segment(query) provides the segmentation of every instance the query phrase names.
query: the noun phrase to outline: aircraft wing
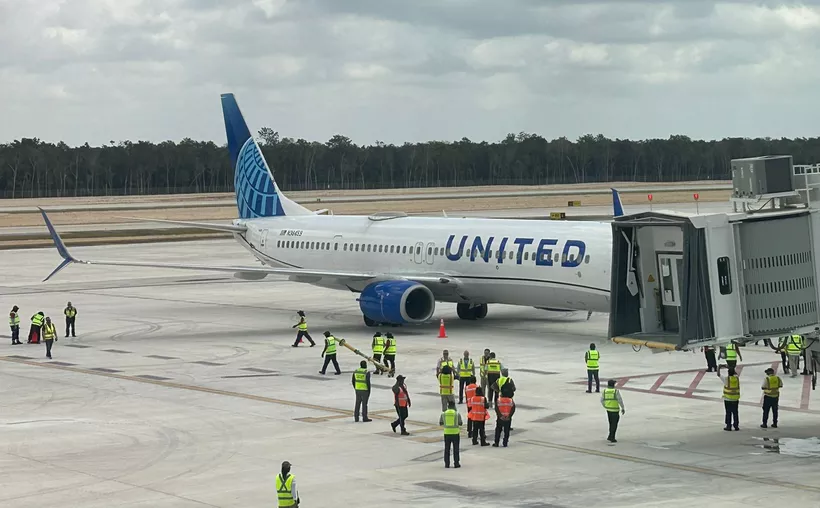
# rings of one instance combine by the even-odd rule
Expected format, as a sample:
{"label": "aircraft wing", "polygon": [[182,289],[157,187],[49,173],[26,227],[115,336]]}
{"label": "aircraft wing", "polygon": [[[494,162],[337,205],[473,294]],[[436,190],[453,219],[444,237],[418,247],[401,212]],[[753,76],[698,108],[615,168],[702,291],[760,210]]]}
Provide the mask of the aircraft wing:
{"label": "aircraft wing", "polygon": [[414,281],[427,285],[456,287],[461,283],[454,278],[443,275],[417,276],[406,276],[372,272],[363,272],[290,268],[259,267],[245,266],[214,266],[190,264],[163,263],[122,261],[82,260],[75,257],[70,253],[48,217],[45,211],[39,208],[57,250],[63,260],[60,265],[45,278],[44,282],[48,280],[61,270],[70,264],[76,264],[160,268],[200,271],[209,271],[246,274],[251,275],[272,275],[295,276],[299,278],[312,279],[328,278],[343,281],[391,280],[402,279]]}

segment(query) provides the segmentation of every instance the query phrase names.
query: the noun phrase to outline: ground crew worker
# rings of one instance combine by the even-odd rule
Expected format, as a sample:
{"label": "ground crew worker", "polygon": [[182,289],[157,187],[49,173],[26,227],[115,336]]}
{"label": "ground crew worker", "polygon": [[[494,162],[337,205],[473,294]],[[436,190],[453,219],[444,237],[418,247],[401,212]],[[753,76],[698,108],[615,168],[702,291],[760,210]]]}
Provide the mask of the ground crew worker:
{"label": "ground crew worker", "polygon": [[599,371],[599,361],[600,355],[596,348],[596,344],[592,343],[589,345],[589,349],[585,354],[585,360],[588,377],[588,388],[586,393],[592,393],[592,381],[595,380],[596,388],[596,392],[600,392]]}
{"label": "ground crew worker", "polygon": [[[372,345],[371,343],[373,359],[377,362],[381,363],[382,356],[384,352],[385,340],[380,331],[373,335]],[[378,369],[374,372],[378,375],[380,375],[384,372],[380,369]]]}
{"label": "ground crew worker", "polygon": [[384,365],[390,367],[390,372],[387,377],[391,377],[395,376],[395,359],[397,351],[396,340],[393,336],[389,331],[386,335],[385,344]]}
{"label": "ground crew worker", "polygon": [[707,364],[707,372],[717,371],[717,367],[716,352],[714,346],[705,346],[703,349],[704,354]]}
{"label": "ground crew worker", "polygon": [[791,377],[795,377],[798,375],[799,367],[799,358],[802,351],[802,337],[795,334],[788,338],[786,350],[788,356],[790,369],[791,373]]}
{"label": "ground crew worker", "polygon": [[[471,401],[474,396],[475,398],[476,391],[479,387],[476,383],[476,379],[473,374],[468,380],[468,384],[465,388],[465,398],[467,402],[467,408],[468,416],[471,406]],[[469,439],[473,437],[473,429],[472,422],[468,417],[467,430]]]}
{"label": "ground crew worker", "polygon": [[42,328],[43,336],[46,348],[46,357],[50,359],[52,358],[51,352],[54,340],[57,340],[57,334],[56,327],[51,321],[50,317],[46,317],[45,322]]}
{"label": "ground crew worker", "polygon": [[776,375],[774,369],[769,368],[765,370],[766,376],[761,387],[764,393],[763,402],[763,416],[761,428],[767,428],[767,424],[770,410],[771,410],[773,419],[772,428],[777,428],[780,389],[783,387],[782,379]]}
{"label": "ground crew worker", "polygon": [[483,353],[483,354],[480,358],[479,375],[482,389],[486,395],[488,393],[486,365],[490,358],[490,349],[486,348]]}
{"label": "ground crew worker", "polygon": [[324,375],[331,360],[336,370],[335,374],[340,376],[341,372],[336,357],[337,348],[336,339],[329,331],[324,331],[325,343],[321,356],[324,357],[324,363],[320,374]]}
{"label": "ground crew worker", "polygon": [[463,403],[464,399],[464,392],[465,386],[469,384],[472,378],[474,383],[475,375],[475,368],[473,360],[469,356],[469,351],[465,350],[463,358],[459,361],[458,366],[459,392],[459,404]]}
{"label": "ground crew worker", "polygon": [[9,316],[9,322],[11,334],[12,345],[22,344],[19,339],[20,319],[19,314],[19,307],[15,305],[11,310]]}
{"label": "ground crew worker", "polygon": [[44,322],[44,313],[41,311],[31,317],[31,325],[28,343],[38,344],[40,342],[41,330],[42,326]]}
{"label": "ground crew worker", "polygon": [[468,419],[468,434],[470,425],[472,422],[472,444],[477,446],[480,436],[481,446],[490,446],[486,439],[486,429],[485,424],[489,417],[489,413],[487,409],[488,403],[480,387],[477,387],[475,394],[470,400]]}
{"label": "ground crew worker", "polygon": [[738,359],[742,361],[742,356],[739,349],[737,345],[733,343],[731,343],[726,346],[726,362],[728,367],[733,369],[736,368],[737,363]]}
{"label": "ground crew worker", "polygon": [[394,406],[397,412],[398,419],[391,423],[391,428],[395,434],[397,426],[401,428],[401,435],[411,435],[406,431],[405,422],[408,416],[408,409],[411,405],[409,393],[405,384],[405,377],[401,375],[396,377],[396,382],[392,388],[392,390],[394,397]]}
{"label": "ground crew worker", "polygon": [[295,325],[291,328],[298,328],[296,339],[292,347],[297,347],[301,343],[303,338],[307,338],[311,345],[310,347],[314,347],[315,343],[311,337],[308,332],[308,328],[304,311],[300,310],[296,312],[300,316],[300,321]]}
{"label": "ground crew worker", "polygon": [[497,419],[495,429],[495,437],[493,445],[494,447],[498,447],[502,432],[504,433],[503,442],[504,447],[508,446],[509,437],[511,429],[511,420],[515,410],[515,404],[512,398],[501,395],[496,406],[496,413]]}
{"label": "ground crew worker", "polygon": [[75,328],[75,322],[77,313],[77,309],[73,306],[71,302],[69,301],[64,311],[65,318],[66,322],[66,326],[65,337],[69,337],[69,329],[70,329],[72,337],[76,337]]}
{"label": "ground crew worker", "polygon": [[501,396],[506,396],[513,399],[516,388],[514,381],[509,376],[509,372],[507,368],[502,368],[501,375],[493,388],[494,395],[497,400]]}
{"label": "ground crew worker", "polygon": [[373,421],[368,418],[368,402],[371,391],[370,374],[367,368],[367,361],[362,360],[359,368],[355,370],[352,376],[352,382],[355,392],[354,421],[359,422],[360,407],[363,422],[368,422]]}
{"label": "ground crew worker", "polygon": [[453,360],[449,356],[449,350],[443,350],[442,357],[438,360],[436,368],[436,376],[440,375],[444,364],[450,367],[451,372],[455,372],[455,366]]}
{"label": "ground crew worker", "polygon": [[733,367],[728,367],[728,375],[725,377],[721,375],[719,366],[717,374],[723,384],[723,394],[725,413],[725,431],[731,431],[733,426],[735,431],[739,431],[739,422],[738,409],[740,397],[740,384],[738,375]]}
{"label": "ground crew worker", "polygon": [[462,416],[456,409],[455,401],[451,401],[447,409],[443,411],[440,417],[439,424],[444,427],[444,458],[445,468],[450,468],[450,449],[453,448],[454,468],[460,468],[460,428],[463,424]]}
{"label": "ground crew worker", "polygon": [[276,486],[278,502],[277,507],[285,507],[298,506],[300,502],[294,476],[290,474],[291,464],[287,461],[283,461],[281,469],[281,473],[276,477]]}
{"label": "ground crew worker", "polygon": [[449,365],[444,365],[438,377],[442,408],[442,411],[446,411],[451,401],[455,404],[455,399],[453,393],[453,375]]}
{"label": "ground crew worker", "polygon": [[607,387],[603,392],[601,398],[601,404],[606,409],[609,423],[609,432],[607,440],[613,443],[617,442],[615,436],[618,426],[620,415],[625,414],[625,407],[619,390],[615,389],[616,380],[610,379]]}
{"label": "ground crew worker", "polygon": [[493,387],[497,385],[497,382],[501,375],[502,366],[499,360],[497,360],[494,352],[491,352],[486,364],[487,376],[487,385],[488,389],[487,396],[489,403],[489,408],[493,407],[494,400],[498,398]]}
{"label": "ground crew worker", "polygon": [[790,370],[788,356],[786,352],[788,342],[790,337],[786,336],[787,337],[779,337],[778,347],[774,350],[779,353],[781,357],[782,366],[784,374],[789,374]]}

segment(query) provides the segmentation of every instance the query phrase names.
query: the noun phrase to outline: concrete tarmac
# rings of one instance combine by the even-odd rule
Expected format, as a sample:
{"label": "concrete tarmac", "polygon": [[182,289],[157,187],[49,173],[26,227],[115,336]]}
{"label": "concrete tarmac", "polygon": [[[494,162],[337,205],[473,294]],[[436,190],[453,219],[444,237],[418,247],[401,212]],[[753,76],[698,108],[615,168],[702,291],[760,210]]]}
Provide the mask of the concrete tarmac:
{"label": "concrete tarmac", "polygon": [[[605,341],[607,316],[550,312],[492,305],[485,321],[459,322],[452,305],[441,304],[431,325],[386,329],[398,336],[398,373],[406,375],[412,401],[407,437],[392,433],[391,378],[373,376],[369,423],[353,423],[351,374],[360,358],[340,348],[341,376],[319,375],[321,346],[292,348],[297,309],[305,309],[315,341],[327,329],[365,351],[375,330],[363,326],[354,295],[296,284],[277,278],[256,282],[239,281],[220,274],[72,265],[46,284],[38,282],[60,261],[53,249],[0,251],[2,307],[20,306],[26,334],[29,316],[40,309],[56,319],[60,336],[50,361],[44,358],[44,345],[11,346],[7,337],[0,344],[0,506],[7,508],[60,506],[85,507],[275,507],[274,477],[283,460],[291,461],[304,507],[382,506],[559,508],[568,507],[724,507],[817,506],[820,501],[820,405],[806,378],[784,378],[779,429],[759,429],[762,371],[780,358],[768,349],[753,346],[743,349],[741,431],[724,433],[720,382],[713,373],[704,374],[703,354],[637,352]],[[445,347],[457,358],[467,348],[476,359],[485,347],[495,350],[517,384],[517,409],[509,448],[473,447],[462,433],[462,469],[444,469],[435,365]],[[231,240],[221,241],[74,248],[79,257],[254,265],[252,258]],[[626,407],[615,446],[606,442],[607,419],[597,394],[586,394],[583,354],[591,341],[600,345],[602,381],[618,377]],[[78,308],[77,338],[63,338],[62,309],[68,299]],[[449,338],[437,339],[438,319],[444,317]]]}

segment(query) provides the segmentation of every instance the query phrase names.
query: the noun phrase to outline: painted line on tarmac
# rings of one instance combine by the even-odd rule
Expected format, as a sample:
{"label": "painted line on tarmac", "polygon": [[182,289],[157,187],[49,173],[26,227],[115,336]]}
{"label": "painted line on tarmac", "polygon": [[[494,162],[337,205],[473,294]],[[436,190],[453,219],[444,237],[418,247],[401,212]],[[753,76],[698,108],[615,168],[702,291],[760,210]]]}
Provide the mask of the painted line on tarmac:
{"label": "painted line on tarmac", "polygon": [[543,447],[613,459],[683,471],[720,477],[779,487],[786,489],[795,489],[820,493],[820,487],[816,486],[800,484],[763,477],[759,477],[696,466],[687,465],[609,452],[537,440],[523,440],[519,442]]}
{"label": "painted line on tarmac", "polygon": [[[134,376],[100,371],[78,367],[70,366],[6,356],[0,357],[0,361],[78,373],[136,382],[146,384],[224,396],[314,410],[348,417],[353,416],[353,411],[325,406],[262,396],[213,388]],[[427,432],[433,430],[439,430],[441,428],[428,422],[418,421],[407,419],[406,423],[422,427],[414,432]],[[389,421],[393,421],[393,416],[382,415],[382,410],[372,412],[372,418]],[[318,421],[327,418],[318,417]]]}

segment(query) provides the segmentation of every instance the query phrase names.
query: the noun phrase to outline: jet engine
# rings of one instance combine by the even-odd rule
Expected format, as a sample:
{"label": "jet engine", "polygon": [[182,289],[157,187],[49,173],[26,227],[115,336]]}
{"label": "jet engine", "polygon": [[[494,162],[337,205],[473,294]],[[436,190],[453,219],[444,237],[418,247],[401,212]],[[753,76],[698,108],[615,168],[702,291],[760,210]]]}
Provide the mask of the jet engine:
{"label": "jet engine", "polygon": [[414,324],[426,322],[432,317],[435,309],[435,298],[430,289],[420,283],[403,280],[383,281],[370,284],[363,289],[358,300],[366,322],[370,327],[379,324]]}

